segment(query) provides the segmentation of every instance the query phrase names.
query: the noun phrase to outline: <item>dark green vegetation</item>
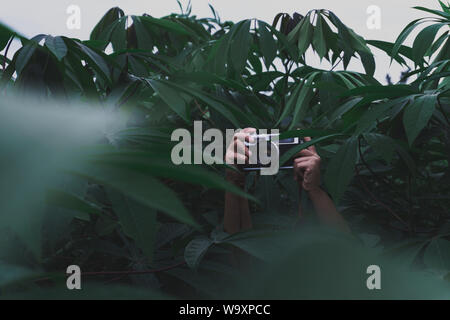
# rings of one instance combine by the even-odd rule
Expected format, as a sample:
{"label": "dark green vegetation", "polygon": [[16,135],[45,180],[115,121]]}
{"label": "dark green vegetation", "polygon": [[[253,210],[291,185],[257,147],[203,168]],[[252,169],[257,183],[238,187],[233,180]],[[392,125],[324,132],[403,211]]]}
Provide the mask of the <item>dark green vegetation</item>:
{"label": "dark green vegetation", "polygon": [[[20,131],[20,121],[6,98],[1,100],[1,137],[2,155],[1,161],[0,248],[0,294],[30,297],[73,297],[65,287],[65,268],[71,264],[80,265],[83,275],[84,294],[100,297],[202,297],[372,297],[365,287],[365,267],[389,257],[399,259],[401,266],[433,273],[431,282],[401,273],[388,273],[386,284],[396,288],[383,297],[442,296],[433,281],[445,285],[450,273],[450,34],[450,7],[442,3],[441,12],[417,7],[430,17],[410,23],[393,43],[363,39],[328,10],[313,10],[304,15],[277,14],[272,26],[262,21],[221,22],[213,9],[214,18],[199,19],[186,11],[159,19],[149,16],[127,16],[118,8],[113,8],[100,20],[87,41],[41,34],[29,40],[0,24],[0,50],[8,49],[13,38],[24,44],[11,61],[1,55],[1,95],[32,93],[34,101],[57,101],[79,115],[96,109],[127,116],[125,121],[99,137],[92,135],[95,145],[81,151],[71,145],[67,116],[53,116],[35,107],[29,120],[36,129]],[[223,190],[239,191],[224,181],[222,166],[174,166],[170,160],[170,133],[177,128],[192,129],[193,120],[204,120],[204,128],[279,128],[288,136],[311,136],[323,160],[323,181],[353,230],[356,240],[323,231],[307,232],[291,230],[296,221],[297,191],[290,172],[266,178],[250,176],[247,184],[256,230],[230,237],[222,232]],[[413,66],[399,84],[383,85],[373,78],[376,67],[371,48],[379,48],[399,64]],[[262,270],[254,285],[231,285],[243,276],[229,256],[236,246],[256,258],[253,266],[271,262],[269,270]],[[304,57],[309,49],[333,66],[328,70],[310,67]],[[341,62],[345,70],[352,59],[359,60],[366,72],[337,71],[335,66]],[[421,28],[411,47],[402,45],[412,31]],[[70,155],[57,160],[60,166],[52,166],[53,155],[62,153],[61,144]],[[41,136],[46,148],[37,150],[35,138]],[[95,129],[80,122],[86,135]],[[92,103],[90,110],[76,106],[83,102]],[[82,165],[70,163],[83,153]],[[49,178],[61,167],[58,180]],[[51,144],[48,139],[56,136],[61,140]],[[43,129],[48,126],[55,128],[50,133]]]}

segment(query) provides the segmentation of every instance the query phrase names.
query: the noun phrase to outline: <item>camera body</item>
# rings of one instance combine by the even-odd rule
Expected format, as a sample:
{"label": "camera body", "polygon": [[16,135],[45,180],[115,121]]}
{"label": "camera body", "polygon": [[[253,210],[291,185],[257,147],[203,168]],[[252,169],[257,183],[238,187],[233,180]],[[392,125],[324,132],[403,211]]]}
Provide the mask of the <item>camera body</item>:
{"label": "camera body", "polygon": [[[265,158],[269,158],[279,160],[287,151],[296,146],[305,143],[303,139],[296,137],[295,138],[279,139],[280,134],[256,134],[251,136],[254,138],[254,142],[245,141],[244,143],[252,152],[252,156],[249,163],[241,166],[242,170],[247,171],[257,171],[263,168],[267,168],[271,165],[260,159],[261,154],[260,150],[265,154]],[[292,169],[294,158],[292,158],[283,166],[278,169]],[[278,153],[273,156],[272,152]]]}

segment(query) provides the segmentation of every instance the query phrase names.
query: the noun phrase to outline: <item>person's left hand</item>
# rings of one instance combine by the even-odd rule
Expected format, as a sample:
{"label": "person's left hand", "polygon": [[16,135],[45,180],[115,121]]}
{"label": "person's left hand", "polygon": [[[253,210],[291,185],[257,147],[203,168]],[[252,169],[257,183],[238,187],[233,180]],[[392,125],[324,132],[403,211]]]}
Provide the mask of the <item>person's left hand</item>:
{"label": "person's left hand", "polygon": [[[320,189],[320,163],[321,159],[319,155],[318,155],[314,146],[311,146],[307,148],[300,151],[296,156],[294,160],[294,179],[298,182],[299,186],[309,192],[313,192]],[[305,137],[304,140],[309,141],[312,139],[309,137]]]}

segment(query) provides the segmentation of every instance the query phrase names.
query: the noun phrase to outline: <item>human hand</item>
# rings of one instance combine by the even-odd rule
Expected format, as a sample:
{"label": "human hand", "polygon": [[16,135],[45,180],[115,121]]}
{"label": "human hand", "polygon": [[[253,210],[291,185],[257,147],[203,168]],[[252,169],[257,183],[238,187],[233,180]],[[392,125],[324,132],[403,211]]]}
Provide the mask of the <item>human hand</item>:
{"label": "human hand", "polygon": [[[320,190],[320,165],[321,159],[319,155],[318,155],[314,146],[311,146],[307,148],[300,151],[296,156],[294,160],[294,178],[298,183],[300,188],[302,188],[309,192],[314,192]],[[307,141],[311,141],[311,137],[305,137],[304,140]]]}
{"label": "human hand", "polygon": [[244,143],[243,141],[254,142],[254,138],[250,135],[256,132],[256,128],[245,128],[234,135],[231,143],[228,147],[225,156],[225,163],[237,167],[237,164],[242,164],[247,163],[251,156],[251,152],[248,147]]}

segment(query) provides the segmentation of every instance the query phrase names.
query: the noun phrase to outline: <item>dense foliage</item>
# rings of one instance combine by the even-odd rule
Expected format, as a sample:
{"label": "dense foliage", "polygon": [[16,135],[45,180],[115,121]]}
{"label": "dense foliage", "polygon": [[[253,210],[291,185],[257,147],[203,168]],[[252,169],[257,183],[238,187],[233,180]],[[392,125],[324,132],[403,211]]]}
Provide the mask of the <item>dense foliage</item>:
{"label": "dense foliage", "polygon": [[[177,297],[208,297],[227,296],[231,280],[241,279],[242,273],[230,259],[236,246],[261,261],[274,262],[296,242],[311,264],[317,255],[338,265],[349,263],[356,256],[325,253],[310,237],[300,238],[291,232],[296,220],[298,193],[290,171],[272,177],[248,176],[245,196],[249,198],[255,223],[255,231],[229,236],[221,228],[224,190],[244,194],[223,179],[224,166],[173,165],[170,160],[171,132],[178,127],[192,130],[193,120],[203,120],[203,128],[279,128],[285,137],[312,136],[312,141],[294,150],[315,144],[323,160],[323,182],[350,226],[363,255],[369,251],[385,257],[402,257],[401,263],[448,279],[450,270],[450,55],[450,7],[440,1],[442,11],[416,7],[431,17],[414,21],[403,30],[395,43],[364,39],[328,10],[313,10],[303,15],[277,14],[272,24],[257,20],[223,23],[212,7],[214,18],[199,19],[187,11],[158,19],[148,15],[128,16],[119,8],[110,9],[96,26],[88,41],[41,34],[29,39],[0,24],[0,50],[4,50],[1,58],[2,124],[6,126],[12,118],[3,115],[14,112],[4,106],[18,94],[32,93],[34,99],[59,104],[79,113],[95,110],[125,116],[126,120],[107,129],[88,150],[82,166],[68,164],[64,158],[64,183],[48,186],[43,171],[33,176],[46,188],[42,197],[17,199],[17,192],[25,194],[24,188],[13,188],[19,176],[10,173],[12,162],[21,168],[19,159],[30,156],[19,148],[11,148],[14,125],[1,137],[1,146],[15,154],[2,163],[1,209],[0,292],[23,294],[39,288],[65,288],[65,269],[70,264],[80,265],[87,281],[109,285],[108,296],[157,297],[162,293]],[[318,291],[289,288],[291,272],[279,268],[281,262],[270,273],[286,285],[266,286],[268,297],[321,297],[325,294],[343,297],[342,293],[311,283]],[[383,85],[373,77],[376,65],[371,48],[382,49],[394,62],[410,68],[398,84]],[[323,62],[323,69],[308,65],[307,52],[317,54]],[[359,60],[366,72],[360,73],[346,70],[352,59]],[[7,53],[13,40],[20,40],[23,45],[9,61]],[[410,34],[424,24],[411,47],[404,45]],[[133,285],[130,291],[112,285]],[[305,275],[317,268],[310,265],[304,269]],[[90,103],[91,108],[77,108],[80,103]],[[47,116],[35,110],[33,119]],[[22,201],[32,203],[27,208],[16,204]],[[34,205],[44,198],[45,206]],[[284,262],[291,267],[301,262]],[[34,171],[40,170],[36,164],[30,163]]]}

